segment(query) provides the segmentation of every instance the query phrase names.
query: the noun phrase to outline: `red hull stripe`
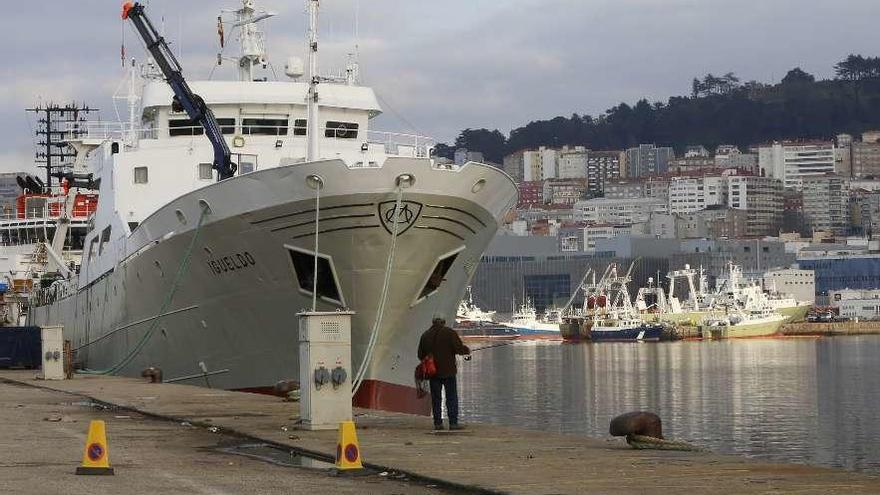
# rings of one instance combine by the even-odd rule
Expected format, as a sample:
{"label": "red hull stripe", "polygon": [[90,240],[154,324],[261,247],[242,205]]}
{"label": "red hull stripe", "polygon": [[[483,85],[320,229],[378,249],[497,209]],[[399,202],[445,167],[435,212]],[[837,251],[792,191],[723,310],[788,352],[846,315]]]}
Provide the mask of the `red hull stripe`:
{"label": "red hull stripe", "polygon": [[[356,407],[419,415],[430,415],[430,396],[418,398],[414,387],[373,380],[364,380],[353,400],[353,405]],[[265,387],[253,387],[236,389],[236,391],[280,396],[272,386]]]}

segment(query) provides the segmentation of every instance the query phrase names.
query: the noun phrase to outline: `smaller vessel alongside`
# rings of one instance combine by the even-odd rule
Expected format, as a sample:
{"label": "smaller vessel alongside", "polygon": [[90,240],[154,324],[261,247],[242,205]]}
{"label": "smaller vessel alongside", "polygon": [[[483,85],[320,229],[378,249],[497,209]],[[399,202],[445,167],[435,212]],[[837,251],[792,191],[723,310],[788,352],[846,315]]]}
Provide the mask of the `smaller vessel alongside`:
{"label": "smaller vessel alongside", "polygon": [[763,307],[746,310],[735,310],[721,316],[707,316],[701,323],[699,327],[700,333],[703,339],[717,339],[763,337],[777,334],[782,325],[788,318],[769,307]]}

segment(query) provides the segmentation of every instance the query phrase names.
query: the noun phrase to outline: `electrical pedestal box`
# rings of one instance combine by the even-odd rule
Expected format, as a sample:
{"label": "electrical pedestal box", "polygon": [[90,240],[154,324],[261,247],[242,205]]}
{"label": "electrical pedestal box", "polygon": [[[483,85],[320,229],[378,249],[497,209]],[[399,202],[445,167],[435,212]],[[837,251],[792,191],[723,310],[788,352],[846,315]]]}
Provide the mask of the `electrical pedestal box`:
{"label": "electrical pedestal box", "polygon": [[65,378],[64,365],[64,359],[63,326],[45,326],[41,328],[42,350],[42,366],[38,378],[46,380],[61,380]]}
{"label": "electrical pedestal box", "polygon": [[300,408],[303,428],[311,430],[337,429],[340,422],[352,420],[352,382],[354,371],[351,364],[351,317],[354,312],[299,312]]}

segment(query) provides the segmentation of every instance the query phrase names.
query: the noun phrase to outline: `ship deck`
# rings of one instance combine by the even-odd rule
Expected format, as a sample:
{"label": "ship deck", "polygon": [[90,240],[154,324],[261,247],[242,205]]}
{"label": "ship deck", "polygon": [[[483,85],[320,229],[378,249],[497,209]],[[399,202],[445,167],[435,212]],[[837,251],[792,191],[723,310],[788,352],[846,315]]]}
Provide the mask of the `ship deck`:
{"label": "ship deck", "polygon": [[[358,434],[365,463],[374,469],[407,474],[410,478],[462,493],[499,493],[522,494],[642,493],[657,490],[667,493],[735,492],[740,493],[880,493],[880,476],[811,466],[763,462],[736,456],[699,452],[679,452],[629,449],[621,439],[557,434],[473,423],[465,433],[430,433],[430,418],[365,410],[356,410]],[[334,455],[338,432],[297,430],[298,404],[274,397],[173,384],[151,384],[132,378],[91,376],[52,382],[34,380],[34,372],[1,370],[0,380],[49,389],[160,419],[173,421],[173,427],[219,428],[222,432],[328,458]],[[127,449],[135,449],[122,438],[111,446],[115,456],[127,457]],[[127,420],[110,415],[106,424],[111,441],[118,422]],[[70,452],[72,466],[81,452]],[[118,467],[116,478],[125,474],[125,466]],[[44,423],[48,429],[55,423]]]}

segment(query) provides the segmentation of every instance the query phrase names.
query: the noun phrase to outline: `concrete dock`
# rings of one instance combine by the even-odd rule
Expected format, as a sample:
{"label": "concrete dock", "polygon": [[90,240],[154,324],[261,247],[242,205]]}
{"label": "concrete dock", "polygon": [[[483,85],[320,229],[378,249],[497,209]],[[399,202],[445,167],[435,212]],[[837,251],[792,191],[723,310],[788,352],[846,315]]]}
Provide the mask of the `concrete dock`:
{"label": "concrete dock", "polygon": [[[373,468],[394,473],[411,481],[404,486],[375,482],[358,487],[359,480],[307,474],[311,493],[422,493],[456,493],[564,494],[661,492],[666,493],[880,493],[880,475],[809,466],[758,461],[742,457],[701,452],[641,451],[631,450],[621,439],[602,439],[474,424],[464,433],[431,434],[429,418],[362,410],[356,411],[356,421],[365,464]],[[144,474],[135,454],[145,441],[160,453],[166,443],[170,445],[164,456],[167,462],[197,472],[206,484],[218,483],[212,476],[234,476],[259,482],[254,474],[270,469],[257,460],[235,465],[225,472],[202,468],[205,454],[181,449],[179,436],[201,431],[204,435],[221,434],[280,446],[333,459],[337,435],[335,431],[314,432],[297,429],[298,405],[272,397],[173,384],[150,384],[138,379],[114,377],[80,377],[66,381],[35,381],[33,371],[0,371],[2,408],[31,409],[35,387],[71,402],[86,400],[117,406],[106,419],[112,459],[123,460],[114,479],[123,480]],[[53,429],[63,426],[69,435],[81,432],[80,442],[65,442],[44,453],[38,441],[18,433],[1,441],[0,467],[11,467],[47,456],[69,484],[77,477],[70,475],[81,456],[87,421],[75,425],[63,422],[39,422],[40,436],[50,435]],[[136,436],[122,434],[132,418],[116,418],[135,414],[163,424],[142,429]],[[18,432],[18,422],[34,422],[32,414],[3,414],[4,430]],[[17,475],[15,469],[0,469],[0,484]],[[192,493],[225,493],[221,490],[199,490],[194,487]],[[272,487],[250,490],[256,493],[275,493]],[[289,478],[304,470],[287,468]],[[284,492],[296,493],[294,479]],[[92,483],[78,478],[76,484]],[[62,458],[69,462],[58,468]]]}

